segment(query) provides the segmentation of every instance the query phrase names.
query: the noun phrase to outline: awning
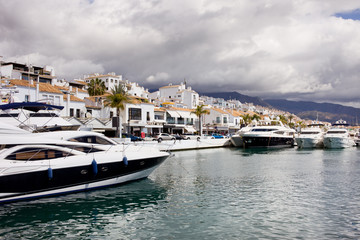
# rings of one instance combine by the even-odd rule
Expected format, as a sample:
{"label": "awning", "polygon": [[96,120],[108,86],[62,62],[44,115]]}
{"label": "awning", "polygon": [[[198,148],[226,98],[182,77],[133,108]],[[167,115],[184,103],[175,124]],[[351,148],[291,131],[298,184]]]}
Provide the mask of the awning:
{"label": "awning", "polygon": [[196,115],[195,114],[191,114],[191,112],[183,111],[177,111],[178,114],[183,118],[195,118]]}
{"label": "awning", "polygon": [[177,113],[179,112],[175,111],[167,110],[167,113],[169,113],[171,117],[178,118],[182,117]]}
{"label": "awning", "polygon": [[193,126],[185,126],[185,131],[189,133],[193,133],[197,131],[196,130]]}

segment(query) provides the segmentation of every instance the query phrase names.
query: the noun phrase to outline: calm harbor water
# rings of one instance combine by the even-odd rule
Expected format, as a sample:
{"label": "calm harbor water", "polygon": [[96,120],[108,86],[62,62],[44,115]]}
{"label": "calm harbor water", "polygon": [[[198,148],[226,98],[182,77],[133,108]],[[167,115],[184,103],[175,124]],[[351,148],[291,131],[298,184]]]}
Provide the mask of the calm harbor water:
{"label": "calm harbor water", "polygon": [[120,186],[93,191],[31,201],[14,203],[0,206],[0,239],[228,239],[360,239],[360,148],[355,148],[340,150],[300,150],[293,148],[280,150],[220,148],[202,150],[177,152],[163,164],[147,179]]}

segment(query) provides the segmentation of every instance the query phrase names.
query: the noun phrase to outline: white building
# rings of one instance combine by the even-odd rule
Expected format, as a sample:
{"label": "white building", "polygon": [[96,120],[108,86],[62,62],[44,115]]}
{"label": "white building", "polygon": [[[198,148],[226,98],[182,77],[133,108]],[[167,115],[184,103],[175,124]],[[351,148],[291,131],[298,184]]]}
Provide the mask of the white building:
{"label": "white building", "polygon": [[[199,94],[193,90],[192,91],[191,87],[186,87],[186,83],[182,83],[179,85],[174,85],[170,84],[166,86],[159,88],[159,92],[157,96],[160,101],[169,102],[179,103],[184,105],[185,106],[190,109],[192,109],[197,108],[195,107],[199,105]],[[152,97],[156,94],[152,94],[150,96]]]}
{"label": "white building", "polygon": [[126,79],[127,93],[132,96],[140,97],[148,99],[149,98],[149,94],[148,89],[146,89],[143,87],[139,86],[139,84],[134,82],[130,82],[127,80]]}
{"label": "white building", "polygon": [[55,81],[56,81],[55,71],[53,67],[49,66],[42,67],[30,65],[30,66],[24,64],[13,62],[3,62],[5,61],[1,62],[0,68],[1,78],[13,79],[28,80],[32,80],[36,82],[48,83],[51,84]]}
{"label": "white building", "polygon": [[106,91],[110,91],[116,86],[120,84],[126,84],[126,82],[122,80],[122,75],[117,75],[113,72],[106,74],[93,73],[95,74],[85,75],[84,78],[86,83],[88,84],[92,80],[98,79],[105,83]]}

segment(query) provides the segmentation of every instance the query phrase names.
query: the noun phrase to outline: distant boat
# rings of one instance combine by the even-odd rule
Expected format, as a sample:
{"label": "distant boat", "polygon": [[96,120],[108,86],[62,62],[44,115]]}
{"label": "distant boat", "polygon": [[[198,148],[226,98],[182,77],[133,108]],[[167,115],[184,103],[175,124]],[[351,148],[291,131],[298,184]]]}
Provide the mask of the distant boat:
{"label": "distant boat", "polygon": [[279,121],[271,121],[271,125],[260,126],[256,126],[252,128],[248,131],[243,134],[242,137],[245,148],[250,147],[290,147],[294,146],[294,140],[295,130],[285,126]]}
{"label": "distant boat", "polygon": [[347,148],[352,147],[356,145],[355,142],[354,138],[351,137],[348,129],[344,128],[349,125],[344,120],[340,120],[331,126],[333,127],[332,128],[328,130],[324,136],[324,147],[327,148],[333,149],[334,148]]}
{"label": "distant boat", "polygon": [[323,138],[324,138],[325,131],[323,130],[324,124],[318,123],[315,123],[308,125],[308,127],[301,130],[298,136],[296,137],[295,138],[298,148],[323,148],[324,146]]}

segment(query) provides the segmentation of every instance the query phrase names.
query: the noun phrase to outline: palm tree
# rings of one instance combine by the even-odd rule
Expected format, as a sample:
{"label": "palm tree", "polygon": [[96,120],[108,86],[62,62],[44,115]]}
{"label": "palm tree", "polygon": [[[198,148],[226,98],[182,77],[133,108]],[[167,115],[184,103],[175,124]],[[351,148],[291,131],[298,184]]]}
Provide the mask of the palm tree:
{"label": "palm tree", "polygon": [[278,115],[279,119],[284,125],[288,123],[288,122],[287,118],[283,115],[279,115],[279,117]]}
{"label": "palm tree", "polygon": [[255,114],[252,116],[252,120],[254,120],[259,121],[261,118],[259,115]]}
{"label": "palm tree", "polygon": [[252,120],[250,115],[248,114],[246,114],[242,117],[246,125],[250,124],[251,120]]}
{"label": "palm tree", "polygon": [[199,119],[199,126],[200,136],[202,136],[202,129],[201,116],[205,114],[210,114],[210,111],[208,109],[204,109],[204,105],[200,105],[198,106],[197,106],[195,110],[191,113],[194,113]]}
{"label": "palm tree", "polygon": [[116,127],[116,136],[122,137],[121,127],[119,129],[119,126],[121,126],[121,123],[120,111],[125,109],[125,104],[131,102],[130,98],[128,94],[125,90],[122,84],[120,84],[111,89],[111,91],[110,95],[106,96],[106,98],[104,102],[105,106],[113,108],[116,108],[116,114],[118,118],[118,124]]}
{"label": "palm tree", "polygon": [[88,89],[87,89],[90,96],[101,95],[103,95],[105,93],[106,87],[104,82],[97,78],[96,79],[92,79],[88,85]]}
{"label": "palm tree", "polygon": [[289,127],[294,128],[295,127],[295,123],[292,123],[292,119],[294,119],[294,115],[291,114],[288,116],[289,124],[288,123]]}

